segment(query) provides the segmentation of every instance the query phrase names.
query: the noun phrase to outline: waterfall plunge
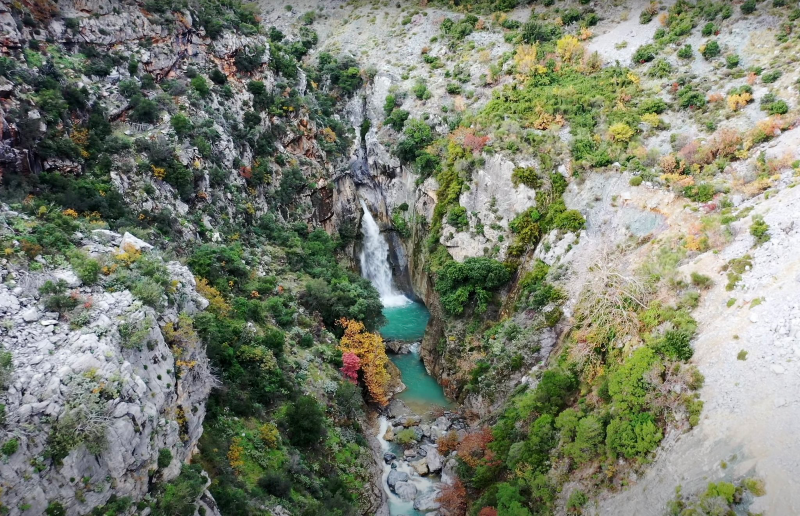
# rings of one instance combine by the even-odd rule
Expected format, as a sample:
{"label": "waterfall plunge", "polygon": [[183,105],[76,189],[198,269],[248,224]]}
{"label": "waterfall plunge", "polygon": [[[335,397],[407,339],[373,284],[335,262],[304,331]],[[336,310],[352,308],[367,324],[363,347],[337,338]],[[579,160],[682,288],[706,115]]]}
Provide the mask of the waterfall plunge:
{"label": "waterfall plunge", "polygon": [[363,210],[362,231],[364,237],[362,249],[360,255],[360,262],[362,275],[369,280],[379,293],[382,303],[386,307],[404,306],[412,301],[395,289],[392,279],[392,273],[388,260],[389,245],[381,234],[378,226],[363,200],[359,200]]}

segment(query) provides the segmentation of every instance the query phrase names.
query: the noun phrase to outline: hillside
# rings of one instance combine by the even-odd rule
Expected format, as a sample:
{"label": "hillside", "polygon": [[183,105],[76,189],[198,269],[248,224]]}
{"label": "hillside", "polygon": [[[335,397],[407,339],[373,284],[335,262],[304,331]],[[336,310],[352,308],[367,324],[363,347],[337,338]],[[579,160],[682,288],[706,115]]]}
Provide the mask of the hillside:
{"label": "hillside", "polygon": [[[428,515],[799,513],[797,423],[798,228],[798,38],[800,9],[784,0],[621,2],[579,0],[357,1],[239,2],[235,0],[25,1],[0,3],[0,312],[2,405],[0,503],[7,514],[397,514],[397,496]],[[418,354],[453,405],[426,415],[392,397],[405,387],[394,359],[411,344],[381,340],[388,294],[422,302],[431,315]],[[390,285],[379,285],[364,263],[367,245],[379,251]],[[386,482],[389,466],[411,476],[405,480]],[[386,458],[387,441],[403,446],[401,457]]]}

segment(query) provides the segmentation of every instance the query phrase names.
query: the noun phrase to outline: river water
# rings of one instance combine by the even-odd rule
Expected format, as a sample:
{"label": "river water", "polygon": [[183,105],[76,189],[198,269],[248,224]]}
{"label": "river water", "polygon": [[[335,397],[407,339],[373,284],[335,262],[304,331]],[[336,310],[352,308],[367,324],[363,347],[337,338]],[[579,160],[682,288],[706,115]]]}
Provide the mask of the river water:
{"label": "river water", "polygon": [[[377,224],[362,200],[363,211],[362,226],[363,242],[360,260],[362,275],[370,281],[379,293],[384,307],[383,313],[388,322],[379,330],[384,339],[410,343],[410,353],[390,355],[391,359],[400,371],[406,389],[397,396],[415,413],[425,418],[436,408],[449,408],[453,405],[447,400],[440,385],[427,373],[419,354],[419,349],[430,315],[426,307],[422,304],[411,300],[396,289],[388,259],[388,245]],[[383,469],[382,485],[388,496],[391,516],[424,516],[413,508],[413,502],[402,500],[389,489],[386,480],[393,467],[381,461]],[[393,463],[399,471],[407,473],[410,481],[416,486],[420,495],[434,491],[439,478],[433,475],[421,477],[403,460],[398,460]],[[383,438],[391,422],[381,415],[377,438],[383,451],[393,453],[402,459],[403,455],[402,447]]]}

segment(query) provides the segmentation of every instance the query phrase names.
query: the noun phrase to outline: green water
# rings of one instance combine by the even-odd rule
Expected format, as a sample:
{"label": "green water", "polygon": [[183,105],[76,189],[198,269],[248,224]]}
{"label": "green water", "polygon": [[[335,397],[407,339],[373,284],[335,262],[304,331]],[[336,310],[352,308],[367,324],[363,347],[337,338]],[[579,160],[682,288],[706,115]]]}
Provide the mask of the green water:
{"label": "green water", "polygon": [[388,322],[379,330],[385,339],[417,343],[412,346],[412,352],[405,354],[394,355],[390,354],[390,358],[401,372],[403,382],[407,387],[404,391],[397,395],[411,410],[420,415],[424,415],[438,407],[450,407],[451,404],[444,395],[442,387],[427,372],[419,355],[418,342],[422,339],[429,317],[429,312],[423,304],[417,302],[397,307],[386,307],[383,312]]}
{"label": "green water", "polygon": [[384,307],[383,314],[388,321],[380,330],[381,335],[387,340],[397,340],[407,342],[416,342],[422,339],[427,324],[430,317],[429,310],[421,303],[414,302],[401,306]]}

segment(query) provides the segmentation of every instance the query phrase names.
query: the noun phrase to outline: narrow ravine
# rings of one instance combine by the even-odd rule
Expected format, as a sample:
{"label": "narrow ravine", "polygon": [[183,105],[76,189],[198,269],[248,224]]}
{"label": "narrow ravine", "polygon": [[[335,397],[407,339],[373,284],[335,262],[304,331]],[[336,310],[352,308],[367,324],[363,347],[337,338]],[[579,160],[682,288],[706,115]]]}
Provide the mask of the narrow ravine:
{"label": "narrow ravine", "polygon": [[439,438],[451,429],[463,428],[463,423],[455,413],[449,411],[453,404],[445,397],[442,387],[428,374],[420,357],[419,349],[430,315],[426,307],[404,295],[395,287],[388,259],[388,245],[365,203],[361,201],[364,214],[362,221],[363,245],[360,257],[361,273],[371,281],[380,294],[387,323],[379,330],[391,349],[390,358],[397,367],[405,387],[380,414],[376,438],[381,448],[383,459],[381,465],[383,469],[381,484],[388,497],[390,514],[394,516],[407,515],[423,515],[439,508],[436,499],[439,493],[445,459],[439,454],[436,443]]}

